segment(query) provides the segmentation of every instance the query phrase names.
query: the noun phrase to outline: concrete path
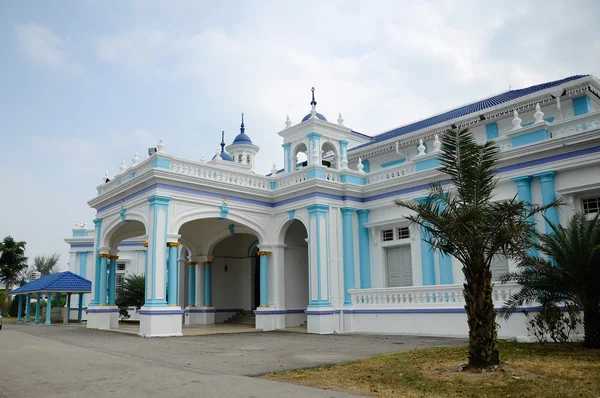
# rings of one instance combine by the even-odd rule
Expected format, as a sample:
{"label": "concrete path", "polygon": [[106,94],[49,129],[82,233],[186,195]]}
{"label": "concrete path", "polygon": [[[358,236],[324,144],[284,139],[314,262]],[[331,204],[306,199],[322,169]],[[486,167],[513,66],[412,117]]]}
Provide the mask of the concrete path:
{"label": "concrete path", "polygon": [[377,354],[407,350],[419,347],[460,345],[465,341],[454,339],[399,336],[343,335],[323,336],[281,332],[230,334],[161,339],[145,339],[127,334],[87,330],[78,326],[54,326],[6,324],[0,334],[0,359],[3,365],[0,374],[0,397],[79,397],[83,396],[100,397],[110,396],[147,397],[341,397],[349,395],[249,377],[281,370],[311,367],[363,358]]}

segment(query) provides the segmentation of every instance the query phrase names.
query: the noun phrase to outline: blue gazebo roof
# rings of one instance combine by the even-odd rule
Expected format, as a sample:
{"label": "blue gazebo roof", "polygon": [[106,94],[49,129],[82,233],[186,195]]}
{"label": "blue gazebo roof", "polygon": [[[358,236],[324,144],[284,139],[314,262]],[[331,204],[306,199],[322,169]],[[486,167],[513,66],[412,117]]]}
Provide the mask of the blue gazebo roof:
{"label": "blue gazebo roof", "polygon": [[62,292],[66,293],[70,292],[85,293],[91,293],[91,281],[84,278],[69,271],[44,276],[40,278],[11,291],[11,294],[19,294],[43,292]]}

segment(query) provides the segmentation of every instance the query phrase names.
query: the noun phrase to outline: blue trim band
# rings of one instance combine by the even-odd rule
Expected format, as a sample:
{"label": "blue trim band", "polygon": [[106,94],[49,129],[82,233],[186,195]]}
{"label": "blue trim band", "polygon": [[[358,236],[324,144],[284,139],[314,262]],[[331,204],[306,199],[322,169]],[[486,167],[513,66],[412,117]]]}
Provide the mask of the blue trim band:
{"label": "blue trim band", "polygon": [[152,315],[150,316],[159,315],[182,315],[184,312],[184,310],[173,310],[157,311],[145,310],[141,310],[137,312],[139,313],[137,314],[144,315]]}

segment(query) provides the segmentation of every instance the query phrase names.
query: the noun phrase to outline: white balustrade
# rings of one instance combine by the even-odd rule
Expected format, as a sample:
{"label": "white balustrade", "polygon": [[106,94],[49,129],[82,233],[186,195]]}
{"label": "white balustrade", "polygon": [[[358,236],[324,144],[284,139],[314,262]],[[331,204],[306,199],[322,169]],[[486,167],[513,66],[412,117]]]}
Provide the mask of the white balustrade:
{"label": "white balustrade", "polygon": [[[428,307],[463,308],[465,304],[463,292],[463,285],[455,284],[457,285],[443,285],[408,287],[378,288],[366,289],[350,289],[351,301],[354,308],[423,308]],[[519,284],[495,284],[493,290],[493,299],[495,307],[502,307],[505,301],[514,293],[520,290]]]}
{"label": "white balustrade", "polygon": [[552,126],[550,130],[550,138],[553,139],[565,137],[595,129],[600,128],[600,112],[595,112],[582,117],[577,117],[573,120],[568,119]]}
{"label": "white balustrade", "polygon": [[399,178],[416,173],[415,164],[409,164],[403,166],[386,168],[379,171],[373,172],[367,174],[367,185]]}
{"label": "white balustrade", "polygon": [[219,168],[214,166],[203,164],[178,160],[173,160],[171,164],[171,171],[178,174],[186,175],[212,181],[222,182],[226,184],[234,185],[267,191],[271,191],[270,178],[239,172]]}
{"label": "white balustrade", "polygon": [[276,189],[279,189],[297,185],[307,180],[307,172],[297,171],[290,174],[284,175],[283,177],[279,177],[276,181]]}

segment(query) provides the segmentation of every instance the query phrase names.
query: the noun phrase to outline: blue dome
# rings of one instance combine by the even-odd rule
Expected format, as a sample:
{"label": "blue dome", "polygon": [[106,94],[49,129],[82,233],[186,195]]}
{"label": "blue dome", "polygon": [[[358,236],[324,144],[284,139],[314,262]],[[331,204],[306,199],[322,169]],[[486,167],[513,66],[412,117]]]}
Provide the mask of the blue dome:
{"label": "blue dome", "polygon": [[242,132],[236,136],[232,144],[252,144],[250,137],[243,132]]}
{"label": "blue dome", "polygon": [[[327,120],[322,114],[318,113],[317,112],[315,116],[319,119],[324,121],[328,121]],[[303,118],[301,122],[303,122],[309,119],[312,115],[309,113]]]}
{"label": "blue dome", "polygon": [[[232,156],[223,150],[222,150],[220,154],[221,158],[226,161],[232,161],[233,163],[233,159]],[[216,158],[216,154],[213,158],[214,159]]]}

